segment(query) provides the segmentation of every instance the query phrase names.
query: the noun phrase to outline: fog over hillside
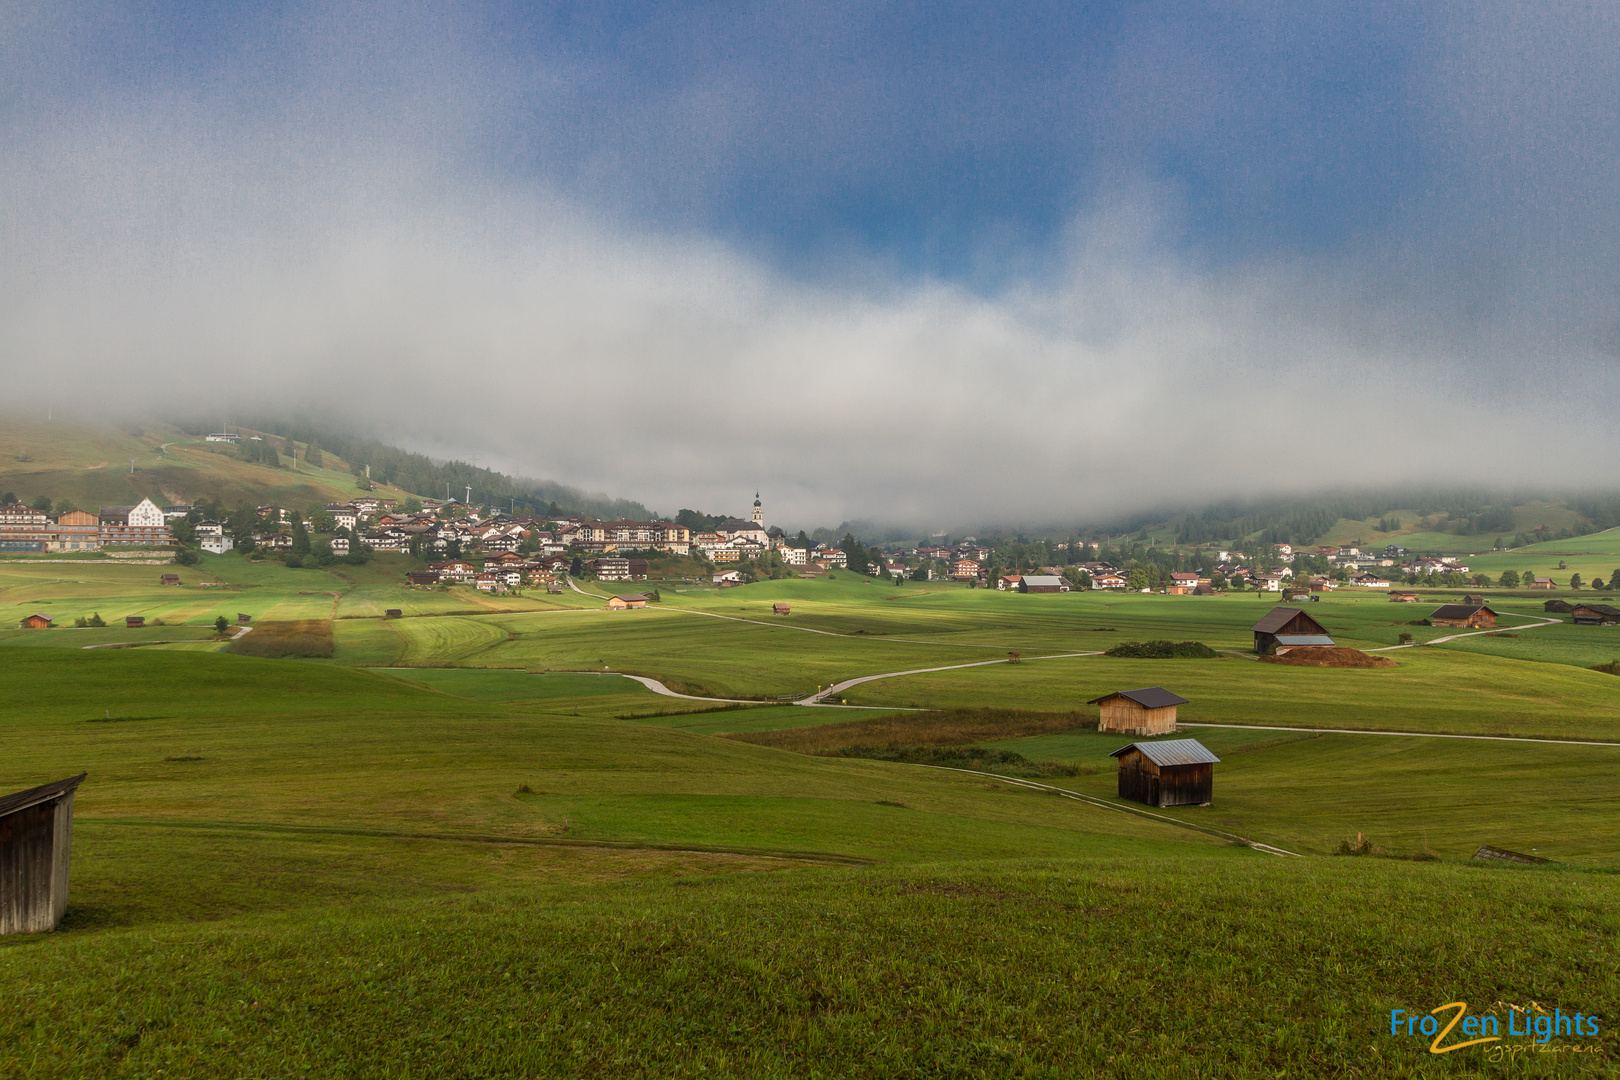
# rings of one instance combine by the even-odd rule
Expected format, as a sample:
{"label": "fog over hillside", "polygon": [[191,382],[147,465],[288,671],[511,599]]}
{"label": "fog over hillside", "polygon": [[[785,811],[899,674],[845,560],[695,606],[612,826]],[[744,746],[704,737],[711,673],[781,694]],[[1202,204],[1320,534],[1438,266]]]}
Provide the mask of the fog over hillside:
{"label": "fog over hillside", "polygon": [[[298,5],[259,12],[229,33],[116,5],[0,13],[0,379],[12,410],[310,409],[407,448],[611,493],[661,509],[742,507],[761,490],[776,520],[816,524],[855,518],[926,525],[1061,521],[1244,495],[1402,482],[1601,484],[1613,472],[1619,331],[1616,20],[1610,11],[1484,4],[1470,15],[1365,21],[1333,8],[1289,22],[1141,4],[1090,38],[1050,10],[968,41],[943,41],[850,8],[746,19],[706,9],[684,30],[657,17],[615,28]],[[1319,67],[1338,55],[1378,59],[1345,88]]]}

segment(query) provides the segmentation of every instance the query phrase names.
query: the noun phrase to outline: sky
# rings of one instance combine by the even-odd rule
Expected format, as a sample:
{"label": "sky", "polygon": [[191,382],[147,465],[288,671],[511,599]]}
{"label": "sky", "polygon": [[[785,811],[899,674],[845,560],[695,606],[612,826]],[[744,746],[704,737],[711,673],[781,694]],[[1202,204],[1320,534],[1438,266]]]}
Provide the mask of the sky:
{"label": "sky", "polygon": [[24,4],[0,3],[0,408],[124,411],[317,409],[411,448],[636,499],[668,515],[683,507],[735,513],[761,491],[771,520],[799,528],[857,519],[938,527],[1065,524],[1240,495],[1426,481],[1599,485],[1611,482],[1620,353],[1620,7],[1589,4],[836,4]]}

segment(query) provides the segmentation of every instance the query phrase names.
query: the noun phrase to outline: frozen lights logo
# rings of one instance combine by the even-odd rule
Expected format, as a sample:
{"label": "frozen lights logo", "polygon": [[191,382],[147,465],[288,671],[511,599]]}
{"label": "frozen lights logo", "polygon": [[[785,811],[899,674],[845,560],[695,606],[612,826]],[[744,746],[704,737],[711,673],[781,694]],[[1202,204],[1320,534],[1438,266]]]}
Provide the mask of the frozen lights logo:
{"label": "frozen lights logo", "polygon": [[[1464,1000],[1443,1004],[1425,1013],[1412,1013],[1400,1008],[1390,1010],[1390,1034],[1433,1039],[1427,1048],[1431,1054],[1443,1054],[1480,1045],[1491,1061],[1507,1060],[1526,1052],[1543,1052],[1601,1053],[1598,1044],[1553,1043],[1554,1039],[1598,1037],[1601,1032],[1599,1017],[1580,1013],[1569,1015],[1556,1007],[1550,1012],[1534,1001],[1526,1005],[1497,1002],[1482,1013],[1470,1013]],[[1503,1040],[1516,1037],[1530,1040],[1519,1044]],[[1505,1011],[1505,1025],[1498,1014]]]}

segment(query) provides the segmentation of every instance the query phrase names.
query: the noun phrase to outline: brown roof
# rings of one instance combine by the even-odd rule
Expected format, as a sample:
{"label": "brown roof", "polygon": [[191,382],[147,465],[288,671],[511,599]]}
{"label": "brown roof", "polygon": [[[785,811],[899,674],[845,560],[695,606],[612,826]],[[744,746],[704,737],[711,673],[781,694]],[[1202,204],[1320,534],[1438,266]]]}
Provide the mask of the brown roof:
{"label": "brown roof", "polygon": [[1275,634],[1297,616],[1301,616],[1321,633],[1326,634],[1326,628],[1322,626],[1301,609],[1285,606],[1279,606],[1274,608],[1264,618],[1251,627],[1252,632]]}
{"label": "brown roof", "polygon": [[85,778],[87,774],[82,772],[76,776],[17,792],[7,796],[0,797],[0,818],[35,805],[53,800],[73,791]]}
{"label": "brown roof", "polygon": [[1181,697],[1161,687],[1150,687],[1136,690],[1112,692],[1096,699],[1092,699],[1087,703],[1096,704],[1117,696],[1124,696],[1150,709],[1161,708],[1169,706],[1189,703],[1187,699]]}
{"label": "brown roof", "polygon": [[1430,618],[1455,619],[1468,619],[1481,610],[1488,611],[1494,616],[1498,614],[1494,610],[1483,604],[1448,604],[1442,606],[1431,613]]}

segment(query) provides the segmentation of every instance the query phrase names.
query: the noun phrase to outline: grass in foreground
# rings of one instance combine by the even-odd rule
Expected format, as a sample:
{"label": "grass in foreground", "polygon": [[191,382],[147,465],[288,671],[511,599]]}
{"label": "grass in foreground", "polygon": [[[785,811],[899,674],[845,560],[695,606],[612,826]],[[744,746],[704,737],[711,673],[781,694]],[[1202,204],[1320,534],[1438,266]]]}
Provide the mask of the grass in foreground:
{"label": "grass in foreground", "polygon": [[[220,923],[63,934],[0,946],[0,1074],[36,1076],[284,1076],[943,1077],[1446,1076],[1486,1071],[1488,1047],[1433,1057],[1424,1038],[1390,1035],[1390,1009],[1425,1012],[1446,1001],[1513,1002],[1606,1016],[1620,986],[1620,879],[1558,871],[1400,863],[1373,859],[1215,860],[1144,855],[1138,858],[885,870],[836,869],[535,886],[413,900],[377,900]],[[1515,1076],[1611,1075],[1620,1043],[1607,1023],[1591,1054],[1528,1054],[1513,1062]]]}

